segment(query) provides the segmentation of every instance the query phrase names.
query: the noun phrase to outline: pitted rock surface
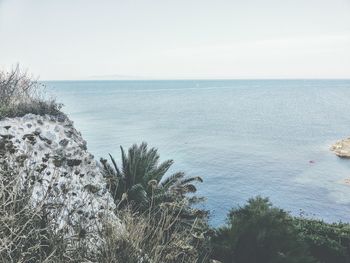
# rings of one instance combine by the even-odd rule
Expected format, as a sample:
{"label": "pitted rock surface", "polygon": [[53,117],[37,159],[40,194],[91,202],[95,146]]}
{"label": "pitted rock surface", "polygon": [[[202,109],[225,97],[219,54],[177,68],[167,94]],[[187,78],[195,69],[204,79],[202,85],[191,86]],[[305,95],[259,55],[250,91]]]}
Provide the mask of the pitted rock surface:
{"label": "pitted rock surface", "polygon": [[73,127],[73,122],[67,119],[63,120],[50,116],[40,116],[29,114],[22,117],[4,119],[0,121],[0,161],[7,161],[20,167],[22,182],[29,182],[33,187],[32,201],[34,206],[43,201],[49,210],[49,215],[53,221],[55,229],[65,231],[67,235],[79,235],[79,231],[85,231],[93,236],[97,233],[102,220],[110,219],[122,228],[113,211],[115,207],[112,197],[106,188],[106,184],[94,156],[87,151],[86,143],[79,132]]}

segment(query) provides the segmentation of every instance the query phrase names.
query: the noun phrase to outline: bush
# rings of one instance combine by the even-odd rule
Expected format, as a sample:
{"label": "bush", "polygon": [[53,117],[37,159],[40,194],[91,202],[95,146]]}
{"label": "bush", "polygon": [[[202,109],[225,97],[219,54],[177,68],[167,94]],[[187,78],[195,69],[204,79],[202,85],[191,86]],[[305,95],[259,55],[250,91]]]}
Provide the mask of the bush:
{"label": "bush", "polygon": [[297,230],[293,223],[293,219],[283,210],[273,207],[271,203],[266,199],[257,196],[257,198],[248,200],[248,204],[243,207],[233,210],[229,213],[227,225],[218,229],[212,241],[213,245],[213,257],[223,262],[249,263],[296,262],[304,263],[311,262],[315,262],[309,254],[305,243],[299,239]]}
{"label": "bush", "polygon": [[7,117],[20,117],[30,113],[40,115],[44,115],[46,114],[54,116],[67,117],[61,111],[62,104],[57,103],[55,100],[45,100],[42,93],[43,89],[42,85],[28,76],[26,73],[21,72],[18,66],[10,72],[6,73],[4,72],[0,72],[0,119]]}
{"label": "bush", "polygon": [[321,221],[302,218],[295,218],[294,223],[298,231],[300,238],[308,244],[310,248],[310,254],[320,262],[325,263],[331,263],[335,262],[340,263],[350,263],[350,225],[342,223],[335,223],[329,224]]}

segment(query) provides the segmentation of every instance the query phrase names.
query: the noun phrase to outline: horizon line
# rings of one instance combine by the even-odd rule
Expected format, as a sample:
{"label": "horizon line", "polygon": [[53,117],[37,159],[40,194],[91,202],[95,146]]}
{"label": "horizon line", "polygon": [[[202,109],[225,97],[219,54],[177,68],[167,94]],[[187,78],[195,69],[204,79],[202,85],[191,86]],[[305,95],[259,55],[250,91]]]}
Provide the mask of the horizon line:
{"label": "horizon line", "polygon": [[74,82],[77,81],[87,81],[85,82],[94,81],[213,81],[244,80],[248,80],[246,81],[253,80],[350,80],[350,77],[340,77],[338,78],[331,77],[327,78],[151,78],[129,79],[51,79],[37,80],[40,82],[53,82],[66,81],[66,82],[70,81]]}

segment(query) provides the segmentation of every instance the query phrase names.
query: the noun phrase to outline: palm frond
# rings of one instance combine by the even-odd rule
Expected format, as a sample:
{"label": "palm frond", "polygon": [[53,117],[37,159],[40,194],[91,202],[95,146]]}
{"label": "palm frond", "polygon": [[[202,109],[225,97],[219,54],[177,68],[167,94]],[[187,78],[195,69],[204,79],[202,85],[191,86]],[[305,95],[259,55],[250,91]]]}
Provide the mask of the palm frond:
{"label": "palm frond", "polygon": [[125,181],[125,185],[126,189],[124,190],[130,189],[133,184],[132,175],[130,172],[130,167],[131,165],[129,159],[130,161],[130,157],[126,156],[125,152],[122,146],[120,146],[122,157],[122,168],[123,174]]}
{"label": "palm frond", "polygon": [[115,170],[118,177],[122,177],[122,175],[119,169],[115,160],[110,153],[109,156],[111,160]]}
{"label": "palm frond", "polygon": [[162,203],[167,202],[172,202],[173,200],[173,196],[166,192],[158,192],[160,193],[153,194],[152,199],[152,204],[153,206],[157,206]]}
{"label": "palm frond", "polygon": [[133,201],[142,206],[146,205],[146,202],[147,204],[149,200],[146,192],[141,184],[135,184],[137,185],[133,185],[128,192],[128,201]]}
{"label": "palm frond", "polygon": [[102,172],[104,177],[108,177],[113,176],[115,172],[108,162],[107,161],[106,159],[102,158],[101,157],[100,162],[102,165]]}
{"label": "palm frond", "polygon": [[163,181],[160,183],[161,187],[166,188],[167,188],[177,182],[182,178],[184,178],[185,174],[184,172],[178,172],[176,173],[175,173],[168,177]]}
{"label": "palm frond", "polygon": [[182,192],[183,194],[188,193],[194,193],[198,190],[197,189],[193,184],[187,184],[181,187],[183,189]]}
{"label": "palm frond", "polygon": [[188,198],[188,201],[190,205],[193,205],[198,204],[205,201],[205,198],[203,197],[191,196],[193,197]]}
{"label": "palm frond", "polygon": [[173,163],[173,160],[167,160],[162,163],[152,171],[148,174],[148,178],[149,176],[150,180],[155,179],[153,180],[161,181],[164,176]]}
{"label": "palm frond", "polygon": [[182,185],[188,184],[188,183],[196,181],[199,182],[201,182],[202,184],[203,180],[201,177],[197,176],[198,177],[190,177],[180,181],[179,184]]}

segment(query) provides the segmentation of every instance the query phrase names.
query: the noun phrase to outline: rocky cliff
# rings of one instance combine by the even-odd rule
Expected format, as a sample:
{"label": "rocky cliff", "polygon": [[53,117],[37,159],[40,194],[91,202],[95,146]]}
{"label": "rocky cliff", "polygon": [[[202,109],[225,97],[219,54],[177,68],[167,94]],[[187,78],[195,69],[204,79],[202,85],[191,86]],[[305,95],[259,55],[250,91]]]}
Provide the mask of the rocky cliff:
{"label": "rocky cliff", "polygon": [[350,138],[348,138],[337,142],[333,145],[331,146],[331,150],[338,156],[344,158],[350,158]]}
{"label": "rocky cliff", "polygon": [[24,188],[28,184],[32,189],[31,201],[34,207],[39,204],[44,204],[52,223],[52,227],[58,231],[62,231],[68,236],[85,236],[96,237],[102,221],[108,219],[117,224],[121,225],[113,212],[115,208],[113,200],[106,187],[106,183],[94,158],[87,150],[86,144],[81,135],[74,127],[72,121],[66,118],[28,114],[23,117],[4,119],[0,121],[0,162],[7,162],[18,170]]}

